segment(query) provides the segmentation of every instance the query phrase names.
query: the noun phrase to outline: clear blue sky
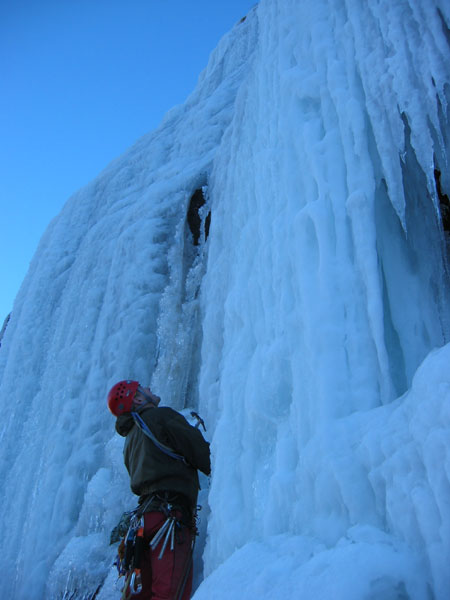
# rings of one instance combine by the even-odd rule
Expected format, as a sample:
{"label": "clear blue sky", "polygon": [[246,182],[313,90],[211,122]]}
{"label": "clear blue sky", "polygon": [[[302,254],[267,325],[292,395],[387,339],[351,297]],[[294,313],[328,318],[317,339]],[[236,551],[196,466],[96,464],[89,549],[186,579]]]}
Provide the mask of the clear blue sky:
{"label": "clear blue sky", "polygon": [[195,86],[199,75],[220,38],[256,4],[255,0],[1,0],[0,9],[0,207],[1,222],[0,251],[0,327],[10,310],[40,238],[51,219],[58,214],[67,199],[143,135],[156,127],[167,110],[183,102]]}

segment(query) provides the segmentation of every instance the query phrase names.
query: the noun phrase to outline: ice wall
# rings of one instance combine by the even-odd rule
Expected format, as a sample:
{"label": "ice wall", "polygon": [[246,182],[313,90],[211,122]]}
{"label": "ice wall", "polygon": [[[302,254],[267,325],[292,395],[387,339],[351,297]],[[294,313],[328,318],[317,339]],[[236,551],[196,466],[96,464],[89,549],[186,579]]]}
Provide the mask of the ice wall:
{"label": "ice wall", "polygon": [[214,156],[233,114],[236,92],[251,65],[251,56],[256,44],[257,20],[249,18],[226,35],[211,55],[208,66],[200,76],[198,86],[184,104],[169,111],[158,130],[145,137],[69,200],[60,215],[50,224],[40,244],[18,296],[2,342],[0,354],[1,397],[3,420],[0,432],[0,498],[3,509],[0,513],[0,552],[7,576],[0,579],[0,597],[7,599],[90,598],[109,571],[115,549],[109,547],[109,534],[123,511],[135,506],[122,462],[122,442],[114,432],[114,420],[105,408],[105,393],[116,380],[131,377],[150,383],[153,374],[170,372],[171,381],[160,380],[165,401],[176,408],[195,402],[196,391],[188,391],[189,381],[180,384],[175,380],[179,367],[166,368],[157,357],[168,361],[171,355],[187,362],[194,382],[199,368],[179,345],[196,321],[195,298],[202,267],[202,248],[195,249],[185,223],[189,201],[194,190],[206,185]]}
{"label": "ice wall", "polygon": [[[448,172],[448,3],[400,1],[390,2],[261,2],[258,9],[259,39],[253,71],[238,94],[235,113],[214,164],[210,188],[214,212],[203,298],[204,313],[200,406],[213,426],[214,473],[209,496],[211,513],[205,559],[210,576],[195,598],[210,598],[213,589],[227,588],[227,597],[427,598],[428,589],[439,598],[446,598],[450,583],[442,557],[449,558],[449,450],[443,431],[448,432],[448,375],[442,387],[430,385],[414,409],[409,395],[392,403],[410,388],[415,371],[431,349],[448,341],[448,284],[433,181],[433,164]],[[359,586],[353,589],[345,581],[366,562]],[[402,566],[389,567],[393,555],[401,557]],[[323,581],[310,584],[314,570]],[[297,551],[297,566],[286,559]]]}
{"label": "ice wall", "polygon": [[[213,477],[203,513],[208,516],[207,542],[201,539],[198,550],[204,553],[204,578],[195,599],[299,597],[344,599],[445,598],[450,584],[445,564],[450,554],[450,494],[448,337],[449,333],[448,278],[433,170],[441,170],[443,190],[448,192],[449,6],[444,0],[302,0],[264,0],[220,42],[187,103],[170,111],[156,131],[146,136],[70,200],[44,236],[17,299],[0,351],[1,401],[5,417],[0,434],[1,532],[0,551],[9,576],[0,581],[2,598],[90,598],[98,590],[97,600],[115,598],[108,537],[121,512],[133,505],[112,420],[104,408],[106,391],[114,381],[127,376],[150,382],[167,403],[180,410],[192,404],[205,416],[213,451]],[[194,248],[185,218],[191,194],[203,186],[212,218],[209,239]]]}

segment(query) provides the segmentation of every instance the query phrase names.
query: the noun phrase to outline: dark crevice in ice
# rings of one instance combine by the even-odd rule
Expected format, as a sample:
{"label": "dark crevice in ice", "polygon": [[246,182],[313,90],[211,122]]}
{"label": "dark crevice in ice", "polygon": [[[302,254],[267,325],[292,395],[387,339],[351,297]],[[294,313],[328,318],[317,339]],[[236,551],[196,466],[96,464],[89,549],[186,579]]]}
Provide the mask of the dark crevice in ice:
{"label": "dark crevice in ice", "polygon": [[440,211],[442,221],[442,225],[445,232],[450,232],[450,203],[449,196],[443,191],[441,181],[441,170],[434,168],[434,176],[436,185],[436,189],[439,201]]}
{"label": "dark crevice in ice", "polygon": [[202,227],[204,230],[205,240],[208,238],[211,218],[211,212],[209,211],[204,220],[202,219],[201,210],[204,207],[206,200],[203,187],[195,190],[191,197],[187,214],[187,223],[192,234],[194,246],[198,246],[202,236]]}

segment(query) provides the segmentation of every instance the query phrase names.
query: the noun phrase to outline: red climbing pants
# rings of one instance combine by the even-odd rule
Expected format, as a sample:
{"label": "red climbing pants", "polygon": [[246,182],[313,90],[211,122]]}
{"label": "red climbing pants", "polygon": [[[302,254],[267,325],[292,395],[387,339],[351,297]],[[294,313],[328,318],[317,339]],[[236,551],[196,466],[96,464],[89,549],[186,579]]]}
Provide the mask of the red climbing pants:
{"label": "red climbing pants", "polygon": [[[141,569],[142,591],[138,594],[126,596],[133,600],[189,600],[192,587],[192,549],[193,533],[187,526],[177,528],[174,541],[174,549],[170,550],[170,542],[167,546],[161,559],[159,557],[164,540],[160,541],[154,552],[149,548],[150,541],[168,518],[162,512],[149,512],[144,514],[144,539],[146,543],[146,549],[141,561]],[[181,513],[176,513],[176,517],[181,517]]]}

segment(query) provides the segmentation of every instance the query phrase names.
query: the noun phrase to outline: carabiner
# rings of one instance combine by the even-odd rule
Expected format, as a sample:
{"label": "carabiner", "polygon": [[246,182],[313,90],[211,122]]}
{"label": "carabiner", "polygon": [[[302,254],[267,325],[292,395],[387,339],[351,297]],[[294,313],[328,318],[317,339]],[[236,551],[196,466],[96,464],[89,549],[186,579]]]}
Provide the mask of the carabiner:
{"label": "carabiner", "polygon": [[[141,575],[140,569],[135,569],[132,574],[130,579],[129,588],[131,592],[131,595],[135,595],[139,594],[142,590],[142,586]],[[137,580],[137,587],[135,587],[136,582]]]}

